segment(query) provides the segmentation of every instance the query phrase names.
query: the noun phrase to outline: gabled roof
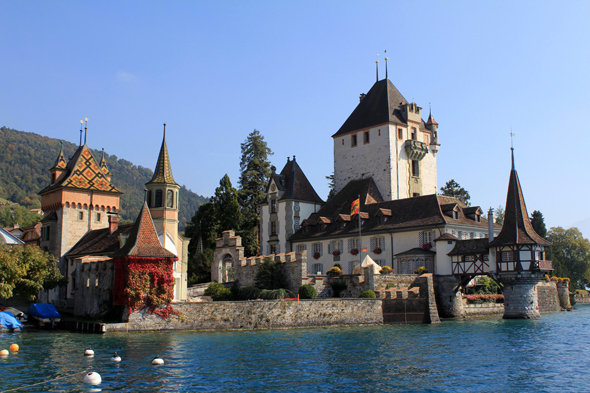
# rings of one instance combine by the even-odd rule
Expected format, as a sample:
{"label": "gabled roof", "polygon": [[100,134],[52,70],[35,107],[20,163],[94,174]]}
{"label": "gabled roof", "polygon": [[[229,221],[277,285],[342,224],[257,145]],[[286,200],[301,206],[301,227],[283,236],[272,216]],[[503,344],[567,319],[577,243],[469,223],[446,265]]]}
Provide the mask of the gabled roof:
{"label": "gabled roof", "polygon": [[14,245],[23,244],[24,244],[24,242],[13,235],[11,233],[0,227],[0,244]]}
{"label": "gabled roof", "polygon": [[173,178],[171,167],[170,160],[167,148],[166,141],[165,128],[164,130],[164,135],[158,159],[154,174],[151,180],[147,184],[154,183],[177,184]]}
{"label": "gabled roof", "polygon": [[[388,78],[376,82],[337,132],[332,137],[342,135],[357,130],[389,122],[400,124],[406,124],[400,109],[401,105],[409,103],[407,101]],[[423,120],[420,128],[426,128]]]}
{"label": "gabled roof", "polygon": [[447,255],[451,256],[456,255],[484,254],[488,254],[489,250],[489,239],[485,238],[481,238],[479,239],[457,240],[453,248]]}
{"label": "gabled roof", "polygon": [[522,191],[517,172],[514,168],[514,159],[512,156],[512,168],[510,174],[503,224],[502,229],[498,236],[490,243],[490,247],[495,247],[507,245],[528,244],[550,245],[551,243],[541,237],[535,232],[529,219]]}
{"label": "gabled roof", "polygon": [[393,256],[410,255],[432,255],[437,253],[431,250],[427,250],[420,248],[414,248],[398,253]]}
{"label": "gabled roof", "polygon": [[98,191],[121,194],[119,190],[107,180],[102,170],[90,151],[87,145],[80,146],[65,168],[66,174],[61,180],[54,184],[50,185],[39,192],[42,195],[60,188],[65,188],[80,189]]}
{"label": "gabled roof", "polygon": [[155,228],[151,216],[147,203],[144,204],[136,221],[131,230],[128,238],[124,246],[112,255],[113,258],[120,258],[129,256],[142,257],[176,258],[176,256],[161,245]]}
{"label": "gabled roof", "polygon": [[444,233],[441,235],[435,239],[434,238],[434,242],[438,241],[449,240],[453,240],[455,241],[460,240],[455,236],[454,236],[450,233]]}
{"label": "gabled roof", "polygon": [[128,235],[133,227],[133,224],[127,224],[125,225],[120,225],[112,234],[109,228],[98,229],[90,231],[79,240],[71,250],[66,253],[66,257],[74,257],[84,255],[103,255],[108,256],[120,249],[120,235]]}
{"label": "gabled roof", "polygon": [[280,174],[273,173],[271,176],[271,181],[274,180],[277,186],[283,193],[280,200],[294,199],[292,200],[311,202],[323,204],[324,202],[318,195],[309,181],[296,161],[294,156],[293,160],[287,159],[287,162]]}

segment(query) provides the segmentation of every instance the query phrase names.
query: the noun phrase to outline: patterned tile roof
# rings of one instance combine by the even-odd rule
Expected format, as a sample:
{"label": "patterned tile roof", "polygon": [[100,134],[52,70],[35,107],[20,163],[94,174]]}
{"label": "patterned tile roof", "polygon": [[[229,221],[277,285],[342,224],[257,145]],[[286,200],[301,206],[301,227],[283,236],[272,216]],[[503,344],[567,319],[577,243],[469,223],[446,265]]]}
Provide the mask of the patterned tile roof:
{"label": "patterned tile roof", "polygon": [[55,169],[66,169],[67,164],[64,157],[63,152],[63,143],[60,147],[60,150],[57,158],[52,168],[50,168],[50,170]]}
{"label": "patterned tile roof", "polygon": [[151,216],[149,209],[145,202],[125,244],[122,248],[113,254],[113,258],[119,258],[129,256],[150,257],[176,258],[176,256],[161,245],[155,228]]}
{"label": "patterned tile roof", "polygon": [[112,176],[109,170],[108,169],[106,161],[104,155],[104,147],[102,150],[102,155],[101,160],[99,164],[102,171],[106,176]]}
{"label": "patterned tile roof", "polygon": [[44,194],[59,188],[69,188],[91,190],[115,193],[122,194],[119,190],[107,180],[104,173],[90,151],[86,144],[78,148],[78,149],[65,168],[67,172],[65,176],[58,182],[47,187],[39,192],[40,196]]}
{"label": "patterned tile roof", "polygon": [[177,184],[174,179],[172,173],[169,155],[168,152],[166,142],[165,131],[163,140],[156,167],[152,179],[146,184],[155,183]]}

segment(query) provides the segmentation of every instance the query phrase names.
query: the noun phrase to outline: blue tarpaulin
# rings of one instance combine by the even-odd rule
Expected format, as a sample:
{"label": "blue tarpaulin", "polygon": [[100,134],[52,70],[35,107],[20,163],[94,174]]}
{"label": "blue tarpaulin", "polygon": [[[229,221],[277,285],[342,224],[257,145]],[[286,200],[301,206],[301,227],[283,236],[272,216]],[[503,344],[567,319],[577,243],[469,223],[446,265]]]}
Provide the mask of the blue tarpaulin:
{"label": "blue tarpaulin", "polygon": [[29,316],[32,316],[38,319],[42,319],[61,318],[61,316],[54,306],[51,304],[32,303],[29,307],[28,312]]}
{"label": "blue tarpaulin", "polygon": [[0,311],[0,323],[1,327],[9,329],[22,329],[22,324],[16,319],[12,313],[5,311]]}

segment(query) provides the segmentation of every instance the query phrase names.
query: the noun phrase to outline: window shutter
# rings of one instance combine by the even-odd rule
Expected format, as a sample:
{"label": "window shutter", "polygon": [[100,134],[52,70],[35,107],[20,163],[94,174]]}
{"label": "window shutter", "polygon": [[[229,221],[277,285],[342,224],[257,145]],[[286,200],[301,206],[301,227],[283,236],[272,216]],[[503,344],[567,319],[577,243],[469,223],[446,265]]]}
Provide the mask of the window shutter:
{"label": "window shutter", "polygon": [[431,232],[431,242],[435,242],[434,241],[436,235],[436,231],[434,230],[433,230]]}
{"label": "window shutter", "polygon": [[340,240],[339,243],[339,251],[340,251],[342,252],[344,248],[343,247],[343,240]]}
{"label": "window shutter", "polygon": [[424,245],[424,234],[423,232],[419,232],[419,245],[420,247]]}
{"label": "window shutter", "polygon": [[376,248],[375,245],[375,237],[371,237],[370,240],[370,250],[368,251],[371,251],[375,249]]}
{"label": "window shutter", "polygon": [[383,235],[381,238],[381,247],[382,251],[385,251],[386,247],[385,246],[385,238]]}
{"label": "window shutter", "polygon": [[348,251],[349,253],[352,249],[352,239],[348,239],[347,241],[348,245]]}

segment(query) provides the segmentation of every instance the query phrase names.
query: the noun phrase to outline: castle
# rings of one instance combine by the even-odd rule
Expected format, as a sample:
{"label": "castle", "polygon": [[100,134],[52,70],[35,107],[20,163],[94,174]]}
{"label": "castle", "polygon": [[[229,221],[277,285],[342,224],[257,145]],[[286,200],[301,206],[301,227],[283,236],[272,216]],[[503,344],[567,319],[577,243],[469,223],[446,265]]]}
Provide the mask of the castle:
{"label": "castle", "polygon": [[40,301],[48,302],[74,308],[77,315],[100,316],[112,303],[116,266],[114,258],[142,257],[146,264],[154,258],[164,258],[171,266],[174,283],[173,296],[174,301],[186,300],[188,248],[189,240],[178,233],[179,185],[174,181],[166,141],[166,130],[164,124],[164,135],[153,177],[146,185],[146,200],[135,224],[119,225],[118,213],[121,193],[111,181],[112,177],[103,154],[99,162],[95,159],[80,131],[80,146],[67,163],[61,149],[54,164],[50,169],[50,184],[38,193],[42,196],[42,209],[46,213],[42,221],[40,247],[59,258],[58,266],[61,272],[69,281],[67,287],[61,287],[40,294]]}

